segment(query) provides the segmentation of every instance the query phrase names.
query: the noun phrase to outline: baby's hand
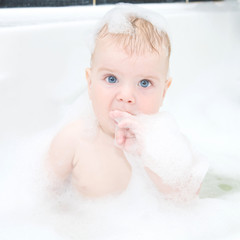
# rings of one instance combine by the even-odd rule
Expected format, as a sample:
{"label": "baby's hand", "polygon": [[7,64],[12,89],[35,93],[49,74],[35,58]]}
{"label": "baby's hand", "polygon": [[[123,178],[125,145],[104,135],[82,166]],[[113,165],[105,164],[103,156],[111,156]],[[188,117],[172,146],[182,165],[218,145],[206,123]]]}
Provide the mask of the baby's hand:
{"label": "baby's hand", "polygon": [[141,154],[142,146],[140,135],[141,129],[141,124],[138,120],[137,117],[126,112],[115,110],[110,112],[110,116],[116,123],[115,137],[116,145],[123,150],[127,152],[135,155],[139,155]]}

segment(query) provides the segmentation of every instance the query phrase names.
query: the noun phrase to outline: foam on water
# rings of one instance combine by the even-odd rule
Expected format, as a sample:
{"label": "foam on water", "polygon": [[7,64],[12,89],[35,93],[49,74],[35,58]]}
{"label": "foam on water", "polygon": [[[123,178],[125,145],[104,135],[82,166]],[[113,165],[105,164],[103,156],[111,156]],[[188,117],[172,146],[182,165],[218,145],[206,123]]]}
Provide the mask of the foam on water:
{"label": "foam on water", "polygon": [[[36,239],[43,237],[47,239],[110,239],[141,239],[139,240],[164,238],[171,239],[210,239],[231,239],[239,234],[240,214],[239,205],[240,191],[216,197],[208,198],[213,189],[206,190],[205,197],[188,204],[178,204],[164,200],[157,191],[134,159],[128,158],[132,166],[133,175],[127,190],[120,195],[104,197],[100,199],[89,199],[82,196],[69,187],[61,194],[52,194],[47,191],[48,184],[42,171],[42,160],[45,156],[50,140],[55,134],[58,129],[54,128],[41,133],[31,138],[20,139],[11,145],[16,150],[9,153],[7,147],[1,158],[6,160],[8,156],[13,161],[1,183],[1,203],[0,207],[1,217],[1,228],[0,235],[1,239],[14,239],[18,238],[31,239],[36,233]],[[74,112],[88,100],[81,98],[81,103],[73,104],[72,118],[76,116]],[[223,184],[228,182],[223,179]]]}

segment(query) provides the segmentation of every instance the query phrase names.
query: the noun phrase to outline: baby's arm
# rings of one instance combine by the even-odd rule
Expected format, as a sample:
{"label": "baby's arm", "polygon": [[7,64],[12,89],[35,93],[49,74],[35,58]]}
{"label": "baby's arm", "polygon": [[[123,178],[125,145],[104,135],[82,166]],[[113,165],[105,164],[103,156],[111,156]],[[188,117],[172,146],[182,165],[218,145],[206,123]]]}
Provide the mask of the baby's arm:
{"label": "baby's arm", "polygon": [[[145,127],[147,128],[145,138],[144,140],[145,150],[142,157],[145,165],[160,177],[162,181],[158,182],[165,186],[168,185],[167,192],[174,197],[188,200],[196,197],[199,192],[201,184],[208,169],[208,164],[205,159],[192,145],[189,141],[188,138],[181,133],[179,128],[174,119],[171,115],[165,112],[162,112],[155,115],[157,117],[148,120],[152,125]],[[142,119],[146,118],[144,115]]]}
{"label": "baby's arm", "polygon": [[46,165],[49,177],[51,181],[55,184],[61,184],[67,180],[70,175],[73,168],[73,163],[76,146],[77,140],[77,136],[76,132],[77,124],[73,123],[65,127],[56,135],[51,144],[50,147],[46,161]]}
{"label": "baby's arm", "polygon": [[[193,198],[198,194],[201,183],[206,173],[208,166],[203,157],[193,149],[187,138],[181,133],[175,121],[171,115],[165,112],[158,113],[152,116],[147,115],[133,116],[122,112],[112,112],[112,117],[119,122],[117,127],[116,134],[116,142],[121,148],[129,153],[135,154],[145,167],[145,169],[160,191],[166,194],[169,194],[176,198]],[[132,143],[134,134],[135,136],[135,147]],[[127,136],[131,136],[130,142]],[[127,133],[129,131],[132,133]]]}

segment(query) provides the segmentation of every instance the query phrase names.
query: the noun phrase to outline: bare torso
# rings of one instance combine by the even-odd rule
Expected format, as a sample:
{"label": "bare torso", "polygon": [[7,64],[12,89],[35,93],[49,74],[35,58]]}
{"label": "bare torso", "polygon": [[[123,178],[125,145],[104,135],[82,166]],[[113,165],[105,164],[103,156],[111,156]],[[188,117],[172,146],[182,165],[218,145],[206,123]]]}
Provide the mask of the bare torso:
{"label": "bare torso", "polygon": [[[52,142],[47,163],[47,167],[53,174],[53,180],[57,179],[64,181],[71,173],[71,182],[76,189],[83,195],[92,198],[104,196],[111,194],[119,194],[126,190],[129,184],[132,174],[131,166],[124,154],[123,151],[114,145],[114,137],[105,133],[99,128],[95,136],[89,138],[82,134],[86,130],[86,126],[79,121],[77,121],[68,125],[58,134]],[[150,178],[156,185],[159,190],[163,192],[168,192],[169,188],[164,185],[159,177],[151,170],[147,167],[144,167]]]}
{"label": "bare torso", "polygon": [[76,150],[73,162],[72,177],[72,183],[83,195],[91,197],[98,197],[103,196],[109,194],[120,193],[124,191],[127,187],[130,181],[131,177],[131,166],[125,157],[121,150],[114,146],[114,142],[109,135],[107,136],[100,132],[93,140],[80,139],[80,140],[76,147]]}

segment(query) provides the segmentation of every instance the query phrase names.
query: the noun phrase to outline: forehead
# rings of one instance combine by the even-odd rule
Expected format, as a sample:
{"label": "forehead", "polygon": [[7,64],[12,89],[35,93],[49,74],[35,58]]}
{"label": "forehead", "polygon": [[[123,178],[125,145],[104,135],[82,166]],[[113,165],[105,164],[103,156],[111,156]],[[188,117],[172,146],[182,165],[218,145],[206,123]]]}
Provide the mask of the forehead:
{"label": "forehead", "polygon": [[142,53],[134,53],[136,52],[130,53],[115,41],[112,39],[99,39],[96,43],[95,49],[92,58],[92,67],[99,68],[123,68],[128,69],[134,71],[140,72],[144,70],[147,71],[154,71],[159,74],[160,73],[165,74],[168,70],[168,57],[164,54],[159,54],[153,51],[146,51]]}

